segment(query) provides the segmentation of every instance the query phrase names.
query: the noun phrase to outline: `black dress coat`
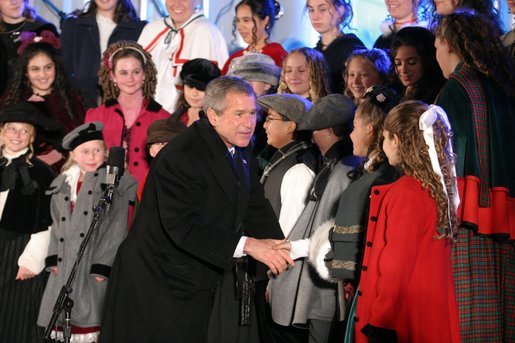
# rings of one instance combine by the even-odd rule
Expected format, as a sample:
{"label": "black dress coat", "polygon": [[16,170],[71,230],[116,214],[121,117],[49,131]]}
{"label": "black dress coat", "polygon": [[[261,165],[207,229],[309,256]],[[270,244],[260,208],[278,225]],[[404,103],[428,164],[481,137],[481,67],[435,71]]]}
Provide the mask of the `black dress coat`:
{"label": "black dress coat", "polygon": [[246,160],[251,169],[249,187],[243,187],[238,196],[238,179],[227,154],[227,149],[218,135],[205,118],[201,119],[179,135],[159,153],[152,164],[143,194],[141,205],[130,234],[120,248],[114,264],[105,305],[100,341],[113,343],[124,342],[205,342],[214,293],[225,273],[232,270],[236,261],[233,255],[242,234],[257,238],[283,238],[282,232],[272,208],[264,197],[263,190],[255,172],[255,162],[249,158],[250,154],[245,150]]}
{"label": "black dress coat", "polygon": [[[68,19],[63,23],[61,41],[62,61],[65,69],[73,85],[80,90],[87,100],[85,104],[96,104],[100,89],[98,85],[98,71],[100,66],[101,60],[100,41],[99,31],[95,15]],[[147,22],[141,21],[122,20],[116,26],[108,40],[108,46],[121,40],[137,41],[140,34]]]}

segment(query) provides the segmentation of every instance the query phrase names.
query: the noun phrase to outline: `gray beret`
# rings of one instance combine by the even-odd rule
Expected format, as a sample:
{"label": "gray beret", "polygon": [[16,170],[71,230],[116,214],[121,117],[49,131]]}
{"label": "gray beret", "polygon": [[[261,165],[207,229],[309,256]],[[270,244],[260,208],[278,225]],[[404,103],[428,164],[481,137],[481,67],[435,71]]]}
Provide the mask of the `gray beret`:
{"label": "gray beret", "polygon": [[330,94],[316,101],[308,112],[307,120],[297,126],[299,130],[318,130],[342,125],[346,124],[350,124],[353,120],[356,107],[350,98],[341,94]]}
{"label": "gray beret", "polygon": [[267,109],[272,109],[288,118],[296,123],[298,128],[302,122],[306,120],[307,114],[313,104],[308,100],[296,94],[274,94],[272,95],[266,95],[262,96],[257,99],[258,103],[263,107]]}
{"label": "gray beret", "polygon": [[277,66],[272,58],[267,55],[259,53],[247,53],[242,56],[236,58],[231,61],[226,75],[231,76],[238,77],[247,81],[261,81],[270,84],[275,87],[277,87],[281,72],[281,68]]}
{"label": "gray beret", "polygon": [[102,130],[104,126],[102,122],[97,121],[97,122],[86,123],[81,125],[77,127],[66,135],[63,139],[62,146],[64,149],[69,151],[73,150],[78,146],[86,142],[93,140],[103,140]]}

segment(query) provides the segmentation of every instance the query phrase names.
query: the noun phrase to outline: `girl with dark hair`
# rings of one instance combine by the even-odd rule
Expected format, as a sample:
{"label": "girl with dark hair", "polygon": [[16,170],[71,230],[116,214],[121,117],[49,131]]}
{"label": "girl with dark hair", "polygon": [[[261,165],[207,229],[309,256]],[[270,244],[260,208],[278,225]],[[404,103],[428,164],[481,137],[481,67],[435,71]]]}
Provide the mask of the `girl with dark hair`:
{"label": "girl with dark hair", "polygon": [[270,36],[276,20],[279,14],[280,6],[278,2],[274,0],[242,0],[236,5],[235,9],[236,15],[233,22],[233,36],[236,40],[236,29],[248,46],[244,49],[237,51],[230,56],[222,70],[222,75],[226,74],[233,59],[241,56],[248,52],[255,52],[264,54],[270,56],[274,61],[276,65],[280,67],[287,54],[283,47],[278,43],[269,41]]}
{"label": "girl with dark hair", "polygon": [[445,79],[436,59],[436,50],[434,46],[435,36],[428,30],[421,27],[407,27],[402,29],[394,36],[390,52],[393,65],[391,76],[393,85],[396,87],[404,100],[419,100],[429,104],[433,103],[435,99],[445,82]]}
{"label": "girl with dark hair", "polygon": [[58,36],[57,30],[55,26],[38,16],[34,8],[29,4],[29,0],[11,0],[9,1],[0,1],[0,92],[0,96],[4,91],[11,76],[11,71],[15,69],[15,65],[18,58],[17,50],[20,44],[20,34],[25,31],[34,32],[38,34],[45,30],[49,30]]}
{"label": "girl with dark hair", "polygon": [[427,16],[428,6],[428,0],[384,0],[389,14],[387,18],[380,26],[382,34],[376,41],[373,47],[385,50],[389,50],[396,33],[402,28],[407,27],[427,27],[427,23],[425,20]]}
{"label": "girl with dark hair", "polygon": [[361,49],[353,52],[345,62],[345,69],[343,77],[345,83],[344,94],[348,96],[357,104],[363,101],[365,92],[371,87],[386,84],[388,80],[388,74],[390,69],[391,63],[390,59],[386,53],[380,49]]}
{"label": "girl with dark hair", "polygon": [[325,60],[320,52],[311,48],[304,47],[293,50],[289,53],[284,61],[281,73],[278,90],[279,94],[284,93],[297,94],[313,102],[325,96],[330,93],[328,77],[328,68]]}
{"label": "girl with dark hair", "polygon": [[88,7],[76,18],[72,18],[64,21],[62,29],[62,54],[63,64],[74,85],[83,92],[93,108],[98,103],[100,94],[97,75],[101,60],[101,56],[108,46],[121,40],[129,40],[136,41],[147,22],[140,20],[130,0],[111,0],[107,1],[91,0]]}
{"label": "girl with dark hair", "polygon": [[182,91],[179,96],[175,110],[171,117],[171,121],[180,121],[186,125],[189,126],[199,119],[199,114],[203,107],[204,103],[205,90],[209,82],[221,75],[218,67],[212,62],[203,58],[196,58],[185,63],[180,73],[180,82],[182,87]]}
{"label": "girl with dark hair", "polygon": [[383,126],[383,149],[390,165],[397,167],[404,175],[391,184],[375,186],[371,188],[364,252],[361,268],[355,326],[356,343],[373,342],[448,342],[461,343],[451,264],[451,248],[458,224],[457,209],[459,202],[454,166],[455,156],[452,150],[452,133],[445,112],[437,106],[429,106],[417,101],[408,101],[395,107],[388,113]]}
{"label": "girl with dark hair", "polygon": [[342,76],[345,69],[343,63],[350,55],[354,50],[365,48],[364,44],[355,34],[349,33],[344,33],[344,29],[348,28],[353,16],[352,6],[350,0],[307,0],[306,5],[311,23],[313,27],[320,35],[320,39],[315,48],[322,53],[328,65],[330,88],[333,93],[342,93],[344,88]]}
{"label": "girl with dark hair", "polygon": [[126,150],[126,157],[127,169],[139,182],[144,179],[149,170],[149,166],[146,156],[146,147],[147,129],[155,120],[169,118],[170,114],[162,108],[162,106],[153,99],[155,93],[157,81],[156,76],[157,72],[149,52],[145,51],[138,43],[127,41],[120,41],[111,45],[104,53],[99,74],[104,96],[104,103],[100,106],[87,111],[85,122],[101,121],[104,125],[104,138],[108,149],[112,146],[123,146]]}
{"label": "girl with dark hair", "polygon": [[[503,42],[503,45],[507,47],[511,55],[512,59],[514,59],[515,61],[515,26],[512,29],[505,33],[501,38]],[[506,0],[506,3],[508,7],[509,11],[515,19],[515,0]],[[512,19],[512,24],[515,25],[515,22]]]}
{"label": "girl with dark hair", "polygon": [[39,135],[38,140],[35,144],[36,154],[41,159],[58,170],[64,160],[63,151],[60,146],[63,135],[67,133],[83,122],[85,112],[82,99],[78,92],[71,88],[58,55],[59,41],[50,31],[43,31],[40,36],[30,32],[23,32],[20,38],[21,44],[18,50],[20,56],[9,88],[0,100],[0,105],[5,105],[28,101],[45,116],[53,119],[61,125],[61,131],[50,134]]}
{"label": "girl with dark hair", "polygon": [[454,131],[453,141],[457,158],[456,164],[461,201],[458,213],[461,220],[457,242],[453,251],[453,260],[463,340],[467,342],[495,342],[510,341],[515,335],[515,309],[507,304],[515,304],[515,290],[512,286],[515,280],[515,224],[512,217],[515,212],[515,165],[514,159],[515,141],[513,133],[515,128],[515,74],[513,61],[507,53],[498,36],[492,34],[496,29],[496,24],[486,16],[467,9],[460,9],[442,18],[436,30],[436,56],[444,75],[448,80],[435,102],[447,112]]}

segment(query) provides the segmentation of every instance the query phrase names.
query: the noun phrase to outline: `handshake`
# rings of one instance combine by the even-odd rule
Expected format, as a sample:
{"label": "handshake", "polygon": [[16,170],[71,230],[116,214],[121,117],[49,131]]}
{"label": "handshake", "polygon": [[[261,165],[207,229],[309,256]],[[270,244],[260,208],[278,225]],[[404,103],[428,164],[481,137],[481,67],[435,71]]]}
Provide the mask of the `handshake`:
{"label": "handshake", "polygon": [[292,247],[290,242],[286,240],[260,239],[249,237],[246,240],[243,252],[251,256],[256,260],[261,262],[267,266],[273,274],[279,274],[287,269],[288,265],[293,266],[295,264],[293,260],[290,256],[291,247]]}

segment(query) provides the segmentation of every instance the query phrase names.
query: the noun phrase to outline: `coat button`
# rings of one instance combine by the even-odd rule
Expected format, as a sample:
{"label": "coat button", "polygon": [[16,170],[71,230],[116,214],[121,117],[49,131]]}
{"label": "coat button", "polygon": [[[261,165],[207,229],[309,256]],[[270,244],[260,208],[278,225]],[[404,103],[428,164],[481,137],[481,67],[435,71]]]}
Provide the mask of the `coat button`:
{"label": "coat button", "polygon": [[61,237],[59,240],[60,242],[64,242],[64,238]]}
{"label": "coat button", "polygon": [[82,238],[86,236],[85,235],[84,233],[80,233],[80,235],[78,235]]}
{"label": "coat button", "polygon": [[357,296],[362,296],[362,291],[358,290],[357,294],[359,295]]}
{"label": "coat button", "polygon": [[95,174],[94,172],[94,177],[98,177],[99,174],[96,172]]}
{"label": "coat button", "polygon": [[58,262],[62,262],[62,258],[59,257],[58,260]]}
{"label": "coat button", "polygon": [[135,147],[134,150],[134,152],[139,152],[140,149],[137,147]]}
{"label": "coat button", "polygon": [[62,221],[64,222],[66,219],[65,217],[62,217],[61,220]]}
{"label": "coat button", "polygon": [[90,189],[88,192],[88,195],[91,195],[92,193],[92,191]]}
{"label": "coat button", "polygon": [[88,215],[88,211],[84,211],[83,213],[84,215]]}
{"label": "coat button", "polygon": [[381,194],[380,193],[380,191],[376,189],[375,191],[374,189],[374,194],[377,195]]}
{"label": "coat button", "polygon": [[69,199],[68,195],[67,197],[66,195],[64,198],[64,201],[68,201]]}
{"label": "coat button", "polygon": [[354,317],[354,320],[355,322],[359,322],[359,318],[358,317]]}
{"label": "coat button", "polygon": [[376,220],[377,222],[377,217],[376,216],[372,216],[370,219],[370,220],[375,222]]}
{"label": "coat button", "polygon": [[139,165],[138,161],[136,161],[132,164],[136,167]]}
{"label": "coat button", "polygon": [[363,265],[362,268],[363,271],[367,271],[368,267],[367,269],[367,266]]}
{"label": "coat button", "polygon": [[366,243],[367,247],[372,247],[373,243],[371,241],[367,241]]}
{"label": "coat button", "polygon": [[139,121],[134,124],[138,127],[142,126],[141,125],[141,123]]}

